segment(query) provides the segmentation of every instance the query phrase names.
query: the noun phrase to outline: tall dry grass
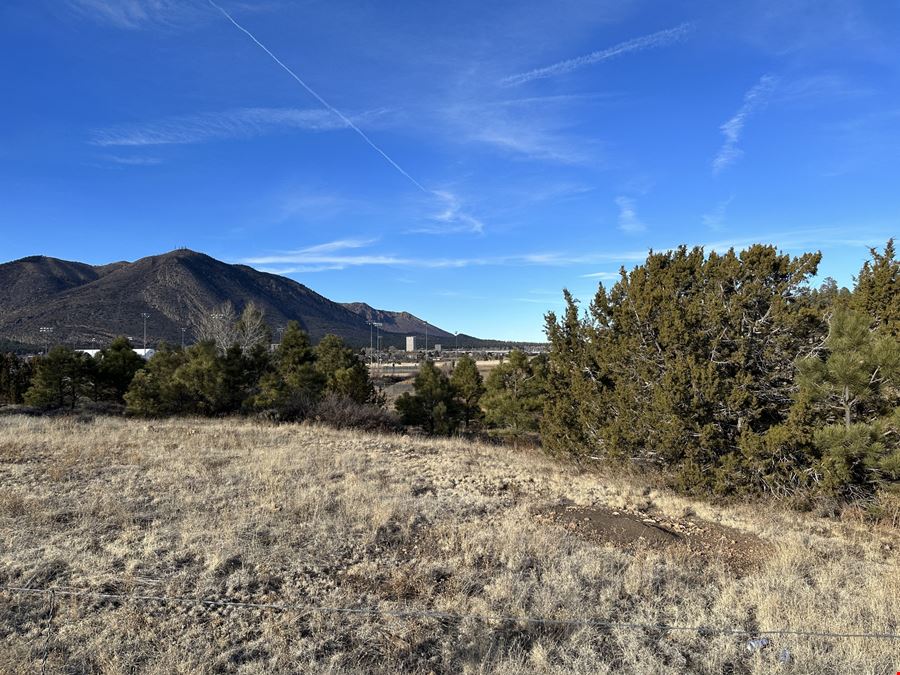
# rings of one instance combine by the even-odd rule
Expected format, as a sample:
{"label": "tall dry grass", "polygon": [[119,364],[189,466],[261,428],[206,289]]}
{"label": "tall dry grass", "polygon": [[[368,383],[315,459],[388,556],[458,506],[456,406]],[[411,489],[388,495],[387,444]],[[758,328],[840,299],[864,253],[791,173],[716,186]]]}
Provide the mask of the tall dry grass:
{"label": "tall dry grass", "polygon": [[[630,483],[597,478],[528,452],[456,442],[369,435],[307,426],[268,426],[245,421],[178,420],[149,423],[119,419],[75,420],[0,417],[0,585],[65,586],[123,592],[339,607],[426,608],[467,615],[533,616],[737,628],[900,633],[900,581],[896,533],[756,507],[719,509]],[[900,641],[778,636],[767,649],[749,654],[744,637],[638,629],[538,625],[519,622],[322,614],[60,598],[48,632],[48,599],[0,592],[0,672],[36,672],[46,651],[46,672],[155,673],[236,672],[246,673],[367,672],[892,673],[900,669]],[[686,547],[613,546],[536,517],[537,512],[563,501],[680,518],[689,513],[760,539],[766,553],[754,564],[738,569],[714,554],[696,555]]]}

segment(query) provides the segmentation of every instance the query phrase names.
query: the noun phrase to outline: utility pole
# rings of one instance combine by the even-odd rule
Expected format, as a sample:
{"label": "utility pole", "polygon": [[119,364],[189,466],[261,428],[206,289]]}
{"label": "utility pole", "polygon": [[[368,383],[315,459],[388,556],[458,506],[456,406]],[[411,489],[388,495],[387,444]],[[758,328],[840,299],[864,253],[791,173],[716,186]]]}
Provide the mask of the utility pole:
{"label": "utility pole", "polygon": [[426,359],[427,359],[428,347],[428,323],[426,320],[425,325],[425,347],[424,345]]}
{"label": "utility pole", "polygon": [[383,325],[379,322],[376,326],[376,348],[378,369],[379,375],[381,374],[382,348],[382,336],[380,333],[380,327]]}
{"label": "utility pole", "polygon": [[183,351],[185,348],[185,335],[187,328],[182,326],[181,331],[181,347]]}
{"label": "utility pole", "polygon": [[458,355],[458,338],[459,332],[457,331],[454,333],[455,337],[455,350],[457,353],[457,357]]}
{"label": "utility pole", "polygon": [[46,349],[45,354],[49,354],[50,345],[51,341],[51,336],[55,328],[43,326],[39,328],[39,332],[44,336],[46,343]]}
{"label": "utility pole", "polygon": [[151,315],[145,312],[140,314],[143,320],[143,355],[146,359],[147,351],[147,320]]}
{"label": "utility pole", "polygon": [[[375,330],[383,326],[383,322],[367,321],[370,327],[370,366],[374,366],[376,349],[375,334]],[[380,340],[380,334],[378,339]]]}

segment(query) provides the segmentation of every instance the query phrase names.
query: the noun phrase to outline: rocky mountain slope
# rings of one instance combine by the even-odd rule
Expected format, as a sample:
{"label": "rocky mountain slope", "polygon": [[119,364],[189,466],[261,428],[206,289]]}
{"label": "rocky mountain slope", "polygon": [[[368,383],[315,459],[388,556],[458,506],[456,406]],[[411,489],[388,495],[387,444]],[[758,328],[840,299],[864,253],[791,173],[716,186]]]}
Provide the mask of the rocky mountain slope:
{"label": "rocky mountain slope", "polygon": [[[92,339],[101,344],[118,335],[131,336],[139,345],[143,338],[143,312],[150,315],[147,321],[148,345],[164,340],[180,344],[183,327],[189,343],[192,339],[192,329],[199,317],[230,301],[238,311],[251,301],[264,311],[269,324],[274,330],[296,319],[315,342],[329,332],[339,335],[356,347],[370,344],[369,320],[383,323],[383,346],[403,346],[406,334],[424,336],[425,322],[405,312],[378,311],[362,303],[343,305],[332,301],[300,283],[279,275],[261,272],[247,266],[229,264],[192,250],[182,249],[147,257],[135,261],[96,266],[41,256],[25,258],[0,265],[0,338],[41,346],[46,338],[39,328],[53,327],[52,342],[90,347]],[[429,336],[446,339],[453,335],[429,324]]]}

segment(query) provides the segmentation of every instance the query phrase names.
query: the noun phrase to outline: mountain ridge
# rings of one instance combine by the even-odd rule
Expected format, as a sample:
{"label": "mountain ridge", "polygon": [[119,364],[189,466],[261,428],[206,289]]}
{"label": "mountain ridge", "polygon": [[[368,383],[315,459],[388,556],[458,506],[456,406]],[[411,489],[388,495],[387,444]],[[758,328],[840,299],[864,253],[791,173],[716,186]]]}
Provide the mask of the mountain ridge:
{"label": "mountain ridge", "polygon": [[[371,337],[370,321],[381,323],[382,346],[404,347],[407,334],[423,339],[427,327],[429,340],[454,338],[453,334],[408,313],[376,309],[363,302],[337,303],[294,280],[244,265],[227,263],[191,249],[177,249],[165,253],[100,265],[36,255],[0,264],[0,338],[40,346],[48,341],[83,346],[106,342],[119,334],[131,337],[137,345],[143,341],[143,313],[151,315],[147,320],[148,347],[162,341],[179,344],[183,335],[192,342],[191,326],[204,314],[230,301],[239,312],[249,301],[260,307],[273,331],[296,319],[315,343],[328,333],[338,334],[354,347],[369,346]],[[462,345],[478,346],[487,342],[461,334]],[[52,337],[40,331],[41,327],[53,328]]]}

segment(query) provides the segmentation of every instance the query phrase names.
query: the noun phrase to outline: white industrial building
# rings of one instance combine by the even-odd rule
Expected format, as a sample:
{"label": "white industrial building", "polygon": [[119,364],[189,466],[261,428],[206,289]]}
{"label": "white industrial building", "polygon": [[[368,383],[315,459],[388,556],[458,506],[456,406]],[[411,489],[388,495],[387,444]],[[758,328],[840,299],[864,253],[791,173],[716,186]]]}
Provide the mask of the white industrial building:
{"label": "white industrial building", "polygon": [[[146,360],[150,359],[156,352],[156,350],[151,348],[144,349],[140,348],[134,348],[133,351]],[[79,349],[81,350],[74,350],[79,353],[83,353],[93,358],[100,353],[101,349]]]}
{"label": "white industrial building", "polygon": [[416,340],[415,336],[406,336],[406,352],[412,352],[416,351]]}

